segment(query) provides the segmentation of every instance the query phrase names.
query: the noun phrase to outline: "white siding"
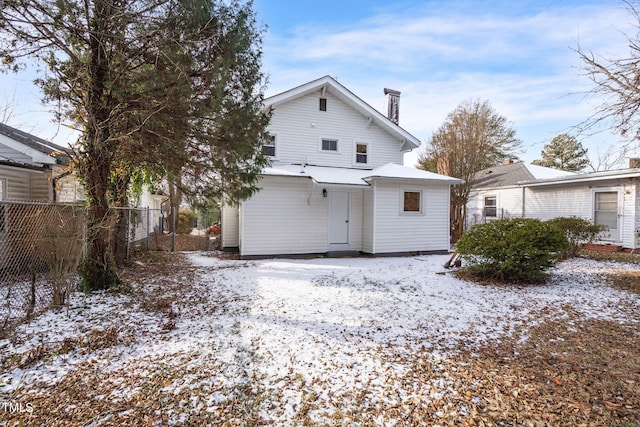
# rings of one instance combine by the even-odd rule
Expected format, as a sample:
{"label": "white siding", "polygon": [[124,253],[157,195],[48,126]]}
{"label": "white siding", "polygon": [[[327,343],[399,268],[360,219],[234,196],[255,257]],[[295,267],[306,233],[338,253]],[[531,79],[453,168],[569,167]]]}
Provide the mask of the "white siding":
{"label": "white siding", "polygon": [[5,190],[4,199],[17,201],[19,200],[26,201],[49,201],[51,196],[50,190],[51,186],[47,174],[43,171],[32,170],[21,168],[0,165],[0,178],[5,179]]}
{"label": "white siding", "polygon": [[374,208],[374,188],[367,188],[363,193],[363,228],[362,247],[362,251],[369,253],[374,253],[374,223],[375,219]]}
{"label": "white siding", "polygon": [[[331,94],[326,93],[327,103],[327,111],[319,111],[320,90],[277,106],[274,111],[268,131],[277,136],[276,160],[285,163],[306,163],[316,165],[342,167],[356,167],[354,154],[356,142],[369,143],[369,162],[366,168],[374,168],[389,163],[402,164],[403,155],[400,151],[401,142],[390,135],[373,123],[370,127],[366,118]],[[322,152],[319,148],[319,140],[322,138],[338,139],[338,152]]]}
{"label": "white siding", "polygon": [[237,206],[223,205],[221,213],[221,236],[222,248],[239,248],[239,210]]}
{"label": "white siding", "polygon": [[535,218],[546,220],[558,217],[569,216],[576,216],[590,220],[592,220],[593,212],[591,201],[591,192],[588,186],[561,187],[533,187],[525,189],[525,198],[526,202],[525,211],[526,218]]}
{"label": "white siding", "polygon": [[350,202],[349,225],[349,238],[350,250],[355,250],[359,251],[362,250],[363,240],[363,201],[364,193],[363,189],[354,189],[350,191]]}
{"label": "white siding", "polygon": [[631,248],[636,248],[635,226],[636,220],[636,199],[635,195],[636,189],[636,185],[625,185],[622,190],[623,194],[622,221],[621,228],[622,226],[622,242],[624,247]]}
{"label": "white siding", "polygon": [[502,217],[507,218],[521,217],[522,213],[523,189],[516,186],[516,188],[506,188],[490,190],[481,190],[470,194],[467,204],[467,228],[474,224],[495,218],[486,218],[483,216],[484,200],[485,197],[496,196],[497,215],[495,219],[498,219]]}
{"label": "white siding", "polygon": [[[363,200],[367,189],[348,187],[315,185],[308,179],[273,177],[263,177],[259,185],[263,189],[242,204],[240,210],[240,252],[242,256],[306,254],[325,253],[329,251],[329,197],[323,197],[322,190],[326,188],[328,192],[335,191],[349,191],[349,251],[362,251],[363,239]],[[223,221],[222,231],[224,237],[225,229]],[[223,237],[226,246],[232,246],[225,241]]]}
{"label": "white siding", "polygon": [[313,187],[310,179],[264,177],[260,183],[261,191],[241,204],[241,237],[240,252],[242,256],[265,255],[319,253],[328,252],[328,198],[322,197],[322,187],[317,186],[308,203]]}
{"label": "white siding", "polygon": [[[384,253],[430,251],[447,251],[449,247],[449,186],[440,184],[416,184],[412,182],[377,181],[375,191],[376,212],[374,253],[380,254]],[[402,212],[401,198],[405,189],[411,190],[419,188],[422,192],[423,214],[406,214]]]}

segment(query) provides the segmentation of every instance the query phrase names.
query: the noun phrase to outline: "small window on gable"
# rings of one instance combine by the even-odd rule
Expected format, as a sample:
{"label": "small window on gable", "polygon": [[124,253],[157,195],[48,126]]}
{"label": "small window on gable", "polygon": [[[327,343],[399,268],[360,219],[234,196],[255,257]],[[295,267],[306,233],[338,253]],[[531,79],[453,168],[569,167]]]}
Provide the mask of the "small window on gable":
{"label": "small window on gable", "polygon": [[325,98],[320,98],[319,101],[319,110],[322,111],[327,111],[327,99]]}
{"label": "small window on gable", "polygon": [[487,217],[497,217],[497,200],[496,196],[487,196],[485,197],[484,198],[484,216]]}
{"label": "small window on gable", "polygon": [[355,163],[359,164],[368,164],[368,144],[362,143],[356,143]]}
{"label": "small window on gable", "polygon": [[264,155],[271,157],[275,157],[276,155],[276,136],[274,135],[269,135],[268,141],[264,143],[262,147],[262,151]]}
{"label": "small window on gable", "polygon": [[333,151],[337,152],[338,150],[338,140],[336,139],[322,139],[321,143],[321,147],[322,151]]}
{"label": "small window on gable", "polygon": [[404,191],[403,208],[403,212],[408,213],[421,213],[421,198],[422,194],[421,191]]}

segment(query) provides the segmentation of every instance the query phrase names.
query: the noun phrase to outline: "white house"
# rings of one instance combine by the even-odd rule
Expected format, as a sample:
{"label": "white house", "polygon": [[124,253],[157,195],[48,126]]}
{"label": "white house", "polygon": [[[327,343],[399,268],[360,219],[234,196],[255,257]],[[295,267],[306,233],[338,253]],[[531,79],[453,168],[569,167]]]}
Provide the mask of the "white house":
{"label": "white house", "polygon": [[397,124],[399,92],[385,89],[389,106],[389,116],[381,114],[331,77],[326,76],[264,100],[265,107],[274,110],[268,130],[272,138],[262,149],[274,162],[260,174],[258,193],[238,206],[224,205],[222,211],[222,249],[238,249],[242,257],[277,255],[355,253],[384,254],[443,252],[449,250],[449,207],[450,185],[461,182],[456,179],[403,166],[403,154],[418,147],[420,141]]}
{"label": "white house", "polygon": [[[519,217],[538,218],[543,220],[567,216],[577,216],[605,226],[608,230],[602,237],[602,242],[628,249],[637,249],[637,232],[640,227],[640,172],[639,163],[632,158],[631,168],[611,171],[577,174],[521,163],[515,163],[487,169],[477,174],[473,192],[467,207],[467,225],[499,217]],[[520,175],[523,167],[529,170],[532,176],[528,177]]]}
{"label": "white house", "polygon": [[30,134],[4,124],[0,123],[0,200],[25,201],[47,201],[74,202],[85,197],[82,189],[69,168],[69,154],[67,149]]}

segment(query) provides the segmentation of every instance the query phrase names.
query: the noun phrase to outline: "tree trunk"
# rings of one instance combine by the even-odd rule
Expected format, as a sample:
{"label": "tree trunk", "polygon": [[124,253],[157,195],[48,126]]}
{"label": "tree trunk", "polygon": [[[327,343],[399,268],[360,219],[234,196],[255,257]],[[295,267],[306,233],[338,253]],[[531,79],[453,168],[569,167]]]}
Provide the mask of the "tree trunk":
{"label": "tree trunk", "polygon": [[107,38],[109,24],[113,16],[115,8],[111,2],[103,0],[96,0],[93,4],[93,16],[89,24],[92,33],[89,39],[90,55],[87,66],[87,76],[92,84],[86,94],[85,104],[87,124],[85,135],[85,150],[83,157],[88,195],[88,255],[82,270],[84,287],[89,290],[102,290],[121,283],[117,275],[109,240],[111,228],[110,214],[108,198],[109,180],[112,164],[110,141],[110,116],[118,102],[112,97],[109,88],[110,84],[109,67],[112,54],[106,48],[109,44]]}

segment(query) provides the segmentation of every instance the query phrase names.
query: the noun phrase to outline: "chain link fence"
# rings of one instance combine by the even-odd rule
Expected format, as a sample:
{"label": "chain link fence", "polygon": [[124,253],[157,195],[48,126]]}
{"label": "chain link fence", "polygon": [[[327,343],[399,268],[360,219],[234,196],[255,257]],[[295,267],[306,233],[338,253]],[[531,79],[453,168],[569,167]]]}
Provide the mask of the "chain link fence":
{"label": "chain link fence", "polygon": [[69,295],[77,286],[77,270],[84,252],[85,229],[84,210],[82,206],[75,205],[16,202],[0,202],[0,333],[13,323],[36,314],[46,308],[52,306],[60,306],[68,302]]}
{"label": "chain link fence", "polygon": [[[0,335],[16,323],[29,318],[50,307],[68,304],[71,293],[77,289],[79,284],[78,268],[86,252],[87,223],[85,206],[76,204],[57,204],[33,202],[14,202],[0,201]],[[170,212],[145,208],[113,208],[107,220],[110,244],[117,262],[126,262],[136,251],[157,250],[208,250],[214,247],[208,231],[208,219],[206,215],[198,217],[194,222],[191,233],[184,235],[170,233],[172,217]]]}

